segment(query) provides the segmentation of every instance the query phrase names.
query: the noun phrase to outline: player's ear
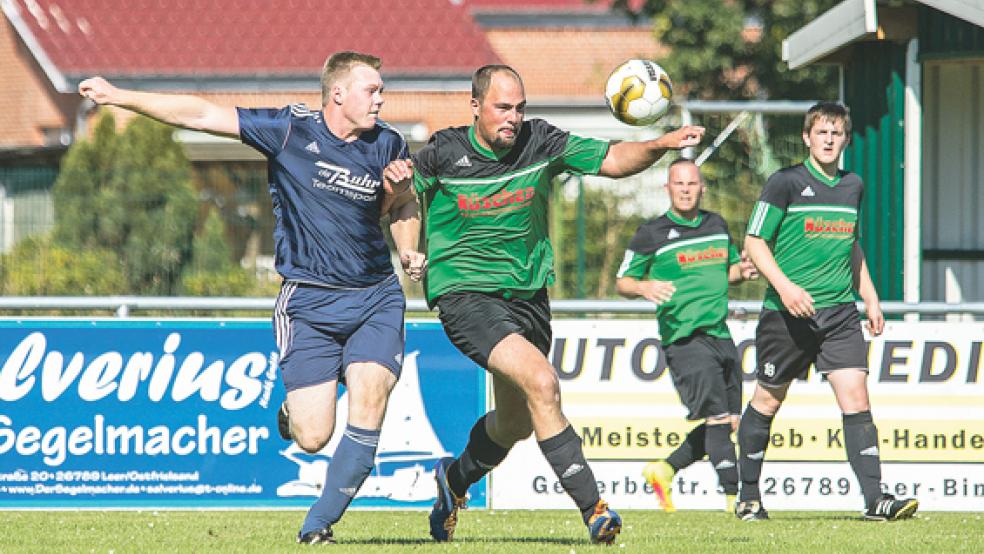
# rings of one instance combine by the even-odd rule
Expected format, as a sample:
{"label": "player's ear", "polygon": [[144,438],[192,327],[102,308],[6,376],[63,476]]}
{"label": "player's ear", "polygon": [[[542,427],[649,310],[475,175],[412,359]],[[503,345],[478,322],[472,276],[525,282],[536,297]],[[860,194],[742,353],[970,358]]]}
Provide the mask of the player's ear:
{"label": "player's ear", "polygon": [[342,105],[345,95],[345,89],[338,84],[333,84],[331,90],[330,97],[333,102],[337,105]]}
{"label": "player's ear", "polygon": [[809,133],[807,132],[803,132],[802,137],[804,143],[807,148],[811,147],[810,146],[810,142]]}
{"label": "player's ear", "polygon": [[479,100],[475,98],[471,98],[470,104],[474,118],[478,118],[479,113],[480,109],[480,104],[481,104]]}

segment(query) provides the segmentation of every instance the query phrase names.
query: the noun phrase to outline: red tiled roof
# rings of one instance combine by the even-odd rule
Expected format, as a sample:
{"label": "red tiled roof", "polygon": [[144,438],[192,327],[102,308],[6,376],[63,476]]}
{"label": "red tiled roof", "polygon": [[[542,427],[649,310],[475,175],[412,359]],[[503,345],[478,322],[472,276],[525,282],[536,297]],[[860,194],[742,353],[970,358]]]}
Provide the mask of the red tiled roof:
{"label": "red tiled roof", "polygon": [[542,10],[567,11],[571,10],[584,11],[607,11],[613,0],[597,0],[593,1],[583,0],[459,0],[471,9],[484,10],[501,10],[505,11],[524,10]]}
{"label": "red tiled roof", "polygon": [[[602,13],[610,11],[614,0],[454,0],[464,4],[473,10],[488,11],[527,11],[550,12],[595,12]],[[646,0],[628,0],[626,8],[632,12],[640,12]]]}
{"label": "red tiled roof", "polygon": [[429,76],[468,75],[478,66],[499,60],[465,5],[449,0],[294,0],[279,2],[264,0],[10,0],[33,39],[59,72],[69,76],[82,76],[99,73],[116,76],[206,75],[305,75],[319,72],[328,53],[340,50],[368,51],[384,59],[383,75]]}

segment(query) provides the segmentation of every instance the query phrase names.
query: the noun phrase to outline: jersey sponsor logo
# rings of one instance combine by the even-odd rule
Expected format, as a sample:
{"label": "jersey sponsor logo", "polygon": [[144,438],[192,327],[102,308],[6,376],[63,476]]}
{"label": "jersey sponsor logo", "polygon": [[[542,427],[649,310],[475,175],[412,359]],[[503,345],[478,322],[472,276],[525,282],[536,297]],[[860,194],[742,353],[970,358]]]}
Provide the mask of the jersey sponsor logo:
{"label": "jersey sponsor logo", "polygon": [[667,239],[674,239],[679,237],[680,233],[674,228],[669,231],[667,235]]}
{"label": "jersey sponsor logo", "polygon": [[717,263],[728,258],[728,248],[710,246],[710,247],[700,250],[684,250],[676,254],[677,261],[680,266],[690,266],[696,264],[704,265],[708,263]]}
{"label": "jersey sponsor logo", "polygon": [[458,204],[459,214],[465,217],[475,217],[496,215],[530,206],[535,193],[535,187],[528,187],[514,191],[504,190],[489,196],[479,196],[475,193],[469,194],[458,194]]}
{"label": "jersey sponsor logo", "polygon": [[808,185],[801,193],[801,196],[807,197],[811,197],[815,196],[815,193],[812,188]]}
{"label": "jersey sponsor logo", "polygon": [[853,235],[856,223],[842,218],[834,220],[826,219],[821,216],[816,217],[807,217],[804,222],[804,233],[811,234],[838,235]]}
{"label": "jersey sponsor logo", "polygon": [[467,155],[463,155],[461,158],[456,161],[454,165],[458,167],[471,167],[472,165]]}
{"label": "jersey sponsor logo", "polygon": [[376,201],[377,193],[381,185],[381,181],[373,179],[369,174],[353,177],[350,169],[321,161],[314,162],[318,168],[317,177],[313,178],[313,187],[334,192],[355,200],[370,201]]}
{"label": "jersey sponsor logo", "polygon": [[320,149],[317,143],[318,142],[313,141],[312,142],[308,144],[304,149],[308,151],[317,154],[321,154]]}

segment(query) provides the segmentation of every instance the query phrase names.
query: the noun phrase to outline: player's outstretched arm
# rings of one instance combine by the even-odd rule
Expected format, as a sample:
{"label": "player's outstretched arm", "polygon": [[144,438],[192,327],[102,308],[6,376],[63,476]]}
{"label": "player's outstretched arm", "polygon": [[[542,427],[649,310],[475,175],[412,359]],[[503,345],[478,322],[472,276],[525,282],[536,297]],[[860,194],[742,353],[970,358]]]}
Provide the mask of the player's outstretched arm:
{"label": "player's outstretched arm", "polygon": [[386,193],[383,205],[390,215],[390,228],[404,271],[412,281],[420,281],[426,269],[426,256],[417,250],[420,233],[419,205],[411,185],[412,179],[412,160],[394,160],[384,170],[384,186]]}
{"label": "player's outstretched arm", "polygon": [[655,139],[635,142],[619,142],[611,145],[599,171],[599,175],[615,178],[626,177],[642,171],[653,165],[669,150],[676,150],[697,145],[702,139],[705,129],[698,126],[684,126]]}
{"label": "player's outstretched arm", "polygon": [[112,105],[142,114],[168,124],[183,128],[234,138],[239,138],[239,119],[235,108],[218,106],[196,96],[143,92],[118,88],[102,77],[93,77],[79,83],[79,94],[101,105]]}
{"label": "player's outstretched arm", "polygon": [[795,317],[809,317],[815,314],[814,301],[807,291],[790,280],[779,267],[766,241],[760,237],[749,235],[745,237],[745,248],[751,260],[760,272],[779,295],[781,300],[788,311]]}
{"label": "player's outstretched arm", "polygon": [[627,298],[633,298],[642,297],[654,303],[659,304],[669,301],[676,289],[672,282],[652,279],[640,280],[630,277],[619,277],[616,282],[616,289],[619,294]]}
{"label": "player's outstretched arm", "polygon": [[883,332],[885,322],[878,296],[867,266],[865,256],[858,242],[854,241],[852,255],[852,267],[854,286],[865,305],[865,309],[868,319],[868,329],[873,336],[878,336]]}

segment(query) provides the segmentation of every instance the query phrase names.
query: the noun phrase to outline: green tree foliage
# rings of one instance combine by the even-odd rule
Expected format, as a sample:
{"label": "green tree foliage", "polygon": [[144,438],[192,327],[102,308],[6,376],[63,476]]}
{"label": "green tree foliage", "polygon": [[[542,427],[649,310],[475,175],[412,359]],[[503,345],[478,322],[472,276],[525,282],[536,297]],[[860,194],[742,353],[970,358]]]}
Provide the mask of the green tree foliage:
{"label": "green tree foliage", "polygon": [[60,244],[53,244],[51,237],[23,239],[10,253],[3,256],[0,266],[3,270],[2,279],[2,291],[4,295],[21,296],[68,295],[105,295],[118,294],[126,288],[120,261],[114,252],[101,248],[90,248],[81,250]]}
{"label": "green tree foliage", "polygon": [[552,239],[555,249],[555,266],[559,277],[551,294],[557,298],[576,298],[581,297],[578,293],[578,250],[583,248],[583,298],[616,298],[615,275],[629,241],[644,218],[637,215],[625,215],[627,204],[632,202],[631,198],[623,197],[604,187],[586,187],[584,191],[583,214],[585,230],[583,244],[578,243],[578,203],[576,199],[561,197],[552,206],[560,220]]}
{"label": "green tree foliage", "polygon": [[180,146],[171,139],[173,128],[142,117],[134,119],[121,134],[117,134],[112,116],[107,114],[98,121],[94,140],[76,143],[67,154],[53,192],[56,213],[55,244],[77,249],[104,248],[119,254],[129,294],[166,295],[175,293],[181,269],[189,257],[197,213],[196,194],[191,184],[191,167]]}
{"label": "green tree foliage", "polygon": [[254,280],[244,269],[233,263],[229,246],[225,234],[225,226],[219,214],[210,208],[202,229],[193,241],[191,262],[187,266],[181,280],[181,293],[193,296],[241,296],[249,293],[254,285]]}
{"label": "green tree foliage", "polygon": [[107,111],[97,122],[92,140],[76,142],[68,151],[62,161],[62,166],[52,192],[56,225],[54,233],[55,242],[70,248],[83,249],[100,247],[99,230],[101,215],[101,207],[105,202],[102,197],[108,192],[106,185],[107,177],[112,173],[118,140],[115,120]]}
{"label": "green tree foliage", "polygon": [[171,137],[174,129],[146,118],[136,118],[129,124],[120,138],[113,170],[107,187],[112,195],[102,206],[100,236],[104,245],[119,250],[123,258],[130,287],[142,294],[174,294],[183,267],[191,254],[191,243],[197,216],[197,198],[191,183],[191,167],[181,148]]}
{"label": "green tree foliage", "polygon": [[[632,0],[615,0],[614,9],[636,9],[635,16],[652,20],[655,40],[667,47],[667,53],[655,61],[667,71],[673,81],[676,99],[721,100],[826,100],[837,98],[838,74],[833,66],[816,65],[791,71],[781,57],[781,42],[794,32],[837,4],[841,0],[725,0],[710,2],[690,2],[679,0],[646,0],[642,5]],[[742,242],[749,214],[767,177],[780,168],[802,161],[807,154],[801,139],[802,115],[773,115],[751,114],[701,168],[708,190],[701,207],[723,214],[735,241]],[[696,149],[696,156],[736,117],[737,113],[695,114],[695,123],[707,128],[704,144]],[[741,299],[760,299],[764,283],[743,284],[732,296]]]}
{"label": "green tree foliage", "polygon": [[192,181],[192,168],[179,145],[172,140],[173,128],[142,117],[135,119],[119,134],[112,116],[106,113],[98,120],[92,140],[76,142],[68,151],[53,189],[55,228],[48,237],[25,240],[3,259],[3,290],[5,294],[42,295],[99,295],[122,294],[153,295],[187,294],[235,296],[263,290],[251,275],[234,263],[220,215],[208,209],[199,237],[194,237],[200,202]]}
{"label": "green tree foliage", "polygon": [[[677,93],[689,98],[724,100],[749,99],[773,99],[804,100],[836,98],[838,85],[836,70],[829,66],[815,65],[791,71],[781,57],[781,43],[791,34],[837,4],[841,0],[727,0],[704,2],[673,0],[646,0],[638,16],[652,18],[656,40],[669,48],[669,53],[656,61],[666,69],[676,85]],[[629,0],[616,0],[614,8],[626,10],[633,3]]]}

